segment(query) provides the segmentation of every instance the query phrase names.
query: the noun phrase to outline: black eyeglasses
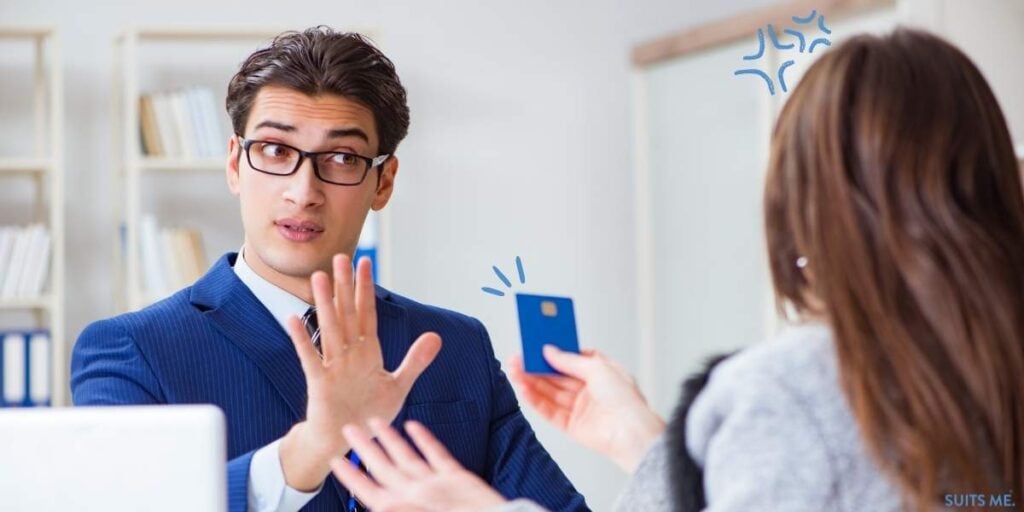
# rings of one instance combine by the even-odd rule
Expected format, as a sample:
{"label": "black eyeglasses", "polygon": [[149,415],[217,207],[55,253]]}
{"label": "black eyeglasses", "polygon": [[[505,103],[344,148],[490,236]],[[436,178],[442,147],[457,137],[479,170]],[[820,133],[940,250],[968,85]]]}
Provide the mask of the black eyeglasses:
{"label": "black eyeglasses", "polygon": [[371,158],[351,153],[330,151],[324,152],[307,152],[283,143],[246,139],[240,136],[242,148],[245,152],[250,167],[257,171],[272,175],[285,176],[295,173],[306,158],[310,159],[313,165],[314,174],[322,181],[336,185],[355,186],[362,183],[370,169],[380,166],[391,155],[381,155]]}

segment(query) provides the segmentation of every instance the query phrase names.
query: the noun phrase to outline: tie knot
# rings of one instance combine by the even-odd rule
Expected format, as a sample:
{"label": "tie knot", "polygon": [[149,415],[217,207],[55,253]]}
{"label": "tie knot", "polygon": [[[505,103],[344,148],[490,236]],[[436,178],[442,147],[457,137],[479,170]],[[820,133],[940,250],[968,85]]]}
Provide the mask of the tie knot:
{"label": "tie knot", "polygon": [[322,351],[320,341],[320,332],[317,320],[316,310],[315,306],[310,306],[302,317],[303,324],[311,338],[312,343],[318,352],[322,355]]}

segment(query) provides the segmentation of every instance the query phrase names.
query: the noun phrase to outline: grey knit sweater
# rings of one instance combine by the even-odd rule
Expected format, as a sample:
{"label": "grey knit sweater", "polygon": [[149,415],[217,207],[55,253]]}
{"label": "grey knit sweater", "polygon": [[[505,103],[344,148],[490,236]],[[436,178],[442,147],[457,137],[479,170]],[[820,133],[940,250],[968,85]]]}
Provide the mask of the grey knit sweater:
{"label": "grey knit sweater", "polygon": [[[687,447],[692,457],[704,470],[704,487],[709,511],[900,511],[901,503],[896,490],[868,456],[840,385],[831,331],[824,325],[807,325],[791,328],[778,336],[735,355],[715,368],[707,385],[692,406],[686,423]],[[615,505],[615,510],[672,511],[671,491],[668,479],[668,454],[664,439],[659,439],[644,458]],[[495,512],[535,512],[543,509],[526,500],[514,500]],[[597,503],[596,510],[608,510]]]}

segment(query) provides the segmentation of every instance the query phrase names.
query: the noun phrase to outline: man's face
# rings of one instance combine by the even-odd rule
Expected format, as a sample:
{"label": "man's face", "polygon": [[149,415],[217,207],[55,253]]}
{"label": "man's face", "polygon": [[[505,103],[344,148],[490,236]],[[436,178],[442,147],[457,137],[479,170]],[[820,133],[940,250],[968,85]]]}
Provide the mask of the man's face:
{"label": "man's face", "polygon": [[[286,176],[269,175],[252,169],[236,136],[229,142],[229,156],[226,170],[229,189],[239,198],[245,235],[246,262],[267,279],[281,286],[285,281],[304,282],[314,270],[331,271],[331,257],[338,252],[353,255],[366,214],[370,208],[377,210],[385,206],[391,194],[398,161],[393,157],[381,166],[383,170],[371,169],[361,184],[354,186],[341,186],[323,182],[316,177],[310,160],[305,158],[296,173]],[[352,153],[372,158],[378,155],[377,130],[372,112],[360,104],[335,95],[308,96],[292,89],[276,86],[264,86],[258,93],[251,108],[244,134],[247,139],[281,143],[306,151],[336,151]]]}

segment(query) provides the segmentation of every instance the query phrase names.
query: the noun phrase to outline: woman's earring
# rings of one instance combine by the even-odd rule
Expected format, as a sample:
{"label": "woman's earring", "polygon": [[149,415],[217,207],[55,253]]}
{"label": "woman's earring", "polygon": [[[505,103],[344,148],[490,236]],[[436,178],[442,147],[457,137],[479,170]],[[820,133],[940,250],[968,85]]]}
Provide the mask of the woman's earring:
{"label": "woman's earring", "polygon": [[802,256],[801,256],[796,259],[796,266],[801,269],[803,269],[807,267],[808,261],[806,257]]}

